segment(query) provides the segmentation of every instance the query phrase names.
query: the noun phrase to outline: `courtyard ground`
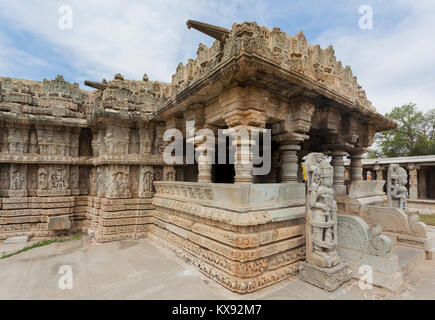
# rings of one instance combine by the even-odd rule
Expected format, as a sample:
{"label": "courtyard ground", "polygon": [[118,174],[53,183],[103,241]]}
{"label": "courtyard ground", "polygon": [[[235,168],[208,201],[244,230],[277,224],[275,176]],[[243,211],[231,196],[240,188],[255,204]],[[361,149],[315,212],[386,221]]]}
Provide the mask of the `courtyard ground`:
{"label": "courtyard ground", "polygon": [[[0,260],[0,299],[435,299],[435,261],[427,261],[405,277],[405,284],[399,292],[392,293],[382,289],[361,290],[357,281],[349,282],[333,293],[329,293],[296,279],[289,279],[251,294],[242,295],[231,293],[167,251],[157,247],[147,239],[98,244],[86,237],[82,239],[53,244],[37,248]],[[71,267],[73,276],[73,289],[60,289],[58,282],[65,275],[58,272],[65,265]],[[0,245],[0,252],[17,250],[30,244]],[[435,229],[431,228],[432,234],[435,238]]]}

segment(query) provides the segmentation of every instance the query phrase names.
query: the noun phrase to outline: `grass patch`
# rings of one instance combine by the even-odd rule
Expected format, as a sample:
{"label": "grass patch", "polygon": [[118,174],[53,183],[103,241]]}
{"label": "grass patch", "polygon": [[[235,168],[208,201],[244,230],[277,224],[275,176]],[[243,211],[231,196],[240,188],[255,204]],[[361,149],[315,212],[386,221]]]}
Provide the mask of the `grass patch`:
{"label": "grass patch", "polygon": [[435,214],[429,215],[424,215],[420,214],[419,216],[421,221],[431,226],[435,226]]}
{"label": "grass patch", "polygon": [[60,243],[69,241],[74,240],[80,240],[82,237],[82,233],[76,233],[69,237],[55,238],[56,239],[43,240],[35,243],[29,246],[27,246],[17,251],[8,254],[4,254],[0,256],[0,259],[4,259],[29,250],[40,247],[48,245],[55,243]]}

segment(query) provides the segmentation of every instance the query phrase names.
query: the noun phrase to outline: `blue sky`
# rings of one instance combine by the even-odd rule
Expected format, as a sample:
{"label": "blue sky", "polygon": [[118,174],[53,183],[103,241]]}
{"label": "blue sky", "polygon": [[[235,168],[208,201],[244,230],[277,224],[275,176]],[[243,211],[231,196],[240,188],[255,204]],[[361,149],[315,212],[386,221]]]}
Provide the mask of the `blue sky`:
{"label": "blue sky", "polygon": [[[233,22],[254,21],[270,28],[277,26],[287,33],[295,34],[302,29],[309,42],[326,47],[332,43],[338,59],[350,66],[375,107],[382,113],[390,111],[392,107],[414,101],[420,109],[427,110],[435,107],[435,42],[432,37],[435,32],[435,0],[357,1],[332,1],[310,0],[278,1],[252,0],[221,1],[215,0],[110,0],[51,0],[43,1],[21,0],[0,0],[0,75],[27,79],[40,80],[62,74],[67,81],[78,82],[82,88],[84,79],[99,81],[103,78],[112,79],[114,74],[119,72],[128,78],[141,79],[144,72],[153,80],[169,81],[178,63],[194,57],[199,43],[212,44],[212,39],[194,30],[188,30],[185,23],[189,18],[230,28]],[[370,5],[373,10],[373,30],[361,30],[358,25],[361,14],[357,11],[361,5]],[[69,5],[73,10],[73,29],[61,30],[58,26],[61,15],[58,11],[61,5]]]}

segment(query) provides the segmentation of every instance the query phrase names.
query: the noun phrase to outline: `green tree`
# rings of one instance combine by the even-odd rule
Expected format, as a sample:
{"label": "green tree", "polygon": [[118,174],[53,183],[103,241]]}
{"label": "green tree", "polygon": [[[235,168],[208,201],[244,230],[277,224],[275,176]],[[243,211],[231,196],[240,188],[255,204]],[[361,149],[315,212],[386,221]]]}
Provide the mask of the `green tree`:
{"label": "green tree", "polygon": [[375,137],[375,149],[369,151],[369,158],[388,157],[414,156],[435,154],[435,108],[425,113],[418,111],[415,104],[410,103],[399,107],[395,107],[390,113],[386,113],[386,116],[393,119],[398,123],[398,128],[391,130],[377,133]]}

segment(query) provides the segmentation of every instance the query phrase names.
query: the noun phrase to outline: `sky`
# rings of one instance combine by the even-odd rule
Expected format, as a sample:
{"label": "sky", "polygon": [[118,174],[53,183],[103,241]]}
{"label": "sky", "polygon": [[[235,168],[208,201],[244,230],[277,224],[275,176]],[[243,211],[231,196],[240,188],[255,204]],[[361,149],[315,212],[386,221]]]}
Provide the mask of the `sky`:
{"label": "sky", "polygon": [[[141,79],[145,72],[151,80],[169,82],[178,64],[196,56],[196,51],[200,42],[211,46],[213,39],[193,29],[187,30],[186,21],[191,19],[230,28],[234,22],[253,21],[270,28],[277,26],[283,31],[293,35],[302,30],[310,43],[320,44],[322,48],[333,45],[337,59],[342,61],[343,65],[350,65],[370,100],[380,113],[384,114],[393,108],[411,102],[416,103],[420,110],[426,111],[435,107],[435,0],[397,0],[393,1],[375,0],[337,0],[333,1],[313,0],[272,1],[260,0],[109,0],[0,0],[0,76],[4,76],[35,80],[52,79],[60,73],[67,81],[78,82],[82,88],[84,80],[100,81],[104,78],[110,81],[117,72],[130,79]],[[366,5],[372,9],[373,29],[360,29],[360,22],[366,12],[359,13],[360,7]],[[66,11],[60,10],[66,6],[72,10],[72,24],[62,28]]]}

